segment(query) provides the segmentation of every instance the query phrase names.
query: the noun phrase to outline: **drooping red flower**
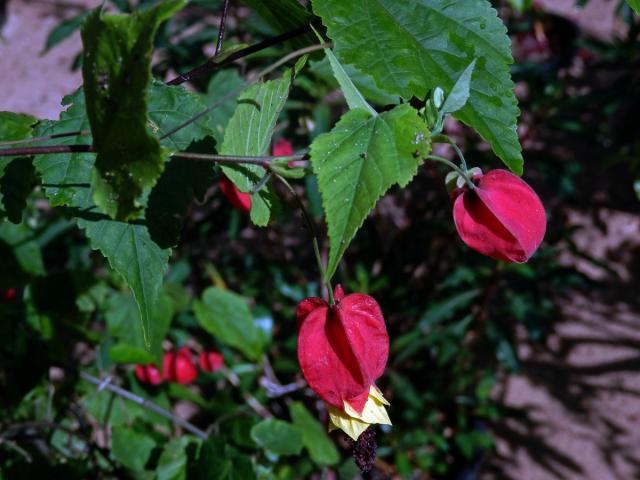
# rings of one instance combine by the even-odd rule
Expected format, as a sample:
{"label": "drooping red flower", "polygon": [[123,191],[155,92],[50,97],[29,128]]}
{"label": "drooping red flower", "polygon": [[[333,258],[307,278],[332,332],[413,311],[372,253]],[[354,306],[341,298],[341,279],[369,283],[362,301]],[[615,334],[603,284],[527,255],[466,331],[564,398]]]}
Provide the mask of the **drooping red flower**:
{"label": "drooping red flower", "polygon": [[302,372],[309,386],[326,402],[331,406],[344,410],[346,401],[357,413],[362,413],[374,382],[383,374],[388,357],[389,347],[389,340],[381,310],[377,302],[370,296],[357,293],[345,296],[341,286],[336,286],[334,296],[335,304],[331,306],[321,298],[306,298],[297,307],[296,313],[298,324],[298,358]]}
{"label": "drooping red flower", "polygon": [[223,194],[232,205],[234,208],[243,213],[248,213],[251,209],[251,195],[248,193],[241,192],[231,180],[225,176],[223,176],[219,183],[219,187]]}
{"label": "drooping red flower", "polygon": [[223,357],[219,352],[215,351],[202,351],[199,356],[199,364],[202,371],[209,372],[214,372],[218,370],[222,367],[224,362]]}
{"label": "drooping red flower", "polygon": [[453,202],[453,212],[456,228],[462,240],[471,248],[481,253],[497,259],[512,262],[526,262],[538,248],[544,237],[546,229],[546,217],[544,208],[540,199],[533,189],[519,177],[505,170],[493,170],[486,173],[473,176],[473,182],[476,188],[472,190],[466,186],[456,190],[452,196]]}
{"label": "drooping red flower", "polygon": [[168,352],[164,354],[163,361],[163,373],[165,378],[169,381],[181,384],[188,384],[193,382],[198,374],[196,366],[193,361],[191,351],[186,347],[182,347],[176,352]]}
{"label": "drooping red flower", "polygon": [[287,140],[282,138],[275,142],[272,149],[272,156],[287,156],[294,155],[294,150],[292,144]]}
{"label": "drooping red flower", "polygon": [[136,365],[134,373],[136,377],[141,383],[145,383],[153,385],[157,385],[162,383],[163,379],[162,375],[159,369],[155,365],[149,364],[151,365]]}

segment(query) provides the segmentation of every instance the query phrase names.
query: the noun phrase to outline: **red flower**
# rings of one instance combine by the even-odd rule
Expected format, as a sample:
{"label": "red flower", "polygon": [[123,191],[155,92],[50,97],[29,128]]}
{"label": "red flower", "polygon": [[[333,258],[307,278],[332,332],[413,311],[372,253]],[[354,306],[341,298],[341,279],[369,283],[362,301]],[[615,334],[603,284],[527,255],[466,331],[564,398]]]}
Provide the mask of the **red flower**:
{"label": "red flower", "polygon": [[10,301],[15,299],[17,295],[17,292],[15,288],[10,288],[5,291],[0,291],[0,301]]}
{"label": "red flower", "polygon": [[272,152],[272,156],[289,156],[294,155],[294,150],[291,143],[287,139],[281,138],[273,145]]}
{"label": "red flower", "polygon": [[187,347],[183,347],[176,352],[168,352],[164,354],[163,361],[163,372],[166,379],[172,382],[183,384],[188,384],[194,381],[197,376],[197,368],[193,361],[191,352]]}
{"label": "red flower", "polygon": [[234,208],[243,213],[248,213],[251,209],[251,198],[250,194],[241,192],[234,183],[225,176],[223,176],[219,184],[220,189],[224,195]]}
{"label": "red flower", "polygon": [[543,239],[546,228],[546,217],[544,208],[539,198],[530,186],[517,176],[504,170],[494,170],[487,173],[473,176],[474,191],[467,187],[456,190],[453,195],[453,212],[456,228],[462,240],[474,250],[497,259],[513,262],[526,262],[538,248]]}
{"label": "red flower", "polygon": [[219,352],[213,351],[202,351],[199,356],[199,364],[201,369],[206,372],[214,372],[220,369],[223,365],[223,356]]}
{"label": "red flower", "polygon": [[297,307],[296,314],[299,328],[298,347],[298,357],[302,372],[310,387],[326,402],[331,406],[344,410],[346,401],[357,413],[362,413],[373,384],[383,373],[387,362],[389,347],[389,340],[380,307],[372,297],[358,293],[345,296],[341,286],[337,286],[334,293],[335,305],[329,306],[322,298],[306,298]]}
{"label": "red flower", "polygon": [[151,365],[136,365],[135,370],[135,375],[138,380],[142,383],[147,383],[152,385],[156,385],[161,384],[163,380],[162,375],[158,368],[154,365],[150,364]]}

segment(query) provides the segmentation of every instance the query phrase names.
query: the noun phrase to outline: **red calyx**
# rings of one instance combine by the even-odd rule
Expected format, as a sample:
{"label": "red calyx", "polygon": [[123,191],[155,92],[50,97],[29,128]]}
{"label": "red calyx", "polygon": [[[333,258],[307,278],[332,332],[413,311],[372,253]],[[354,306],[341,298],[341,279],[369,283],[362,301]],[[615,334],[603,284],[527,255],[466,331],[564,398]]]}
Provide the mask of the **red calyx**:
{"label": "red calyx", "polygon": [[5,291],[0,291],[0,301],[10,301],[15,299],[17,295],[17,293],[16,289],[12,287],[13,288],[10,288]]}
{"label": "red calyx", "polygon": [[474,190],[462,188],[453,199],[453,212],[456,228],[462,240],[471,248],[485,255],[501,260],[520,263],[527,261],[537,249],[542,241],[546,230],[546,217],[544,208],[540,199],[533,189],[519,177],[505,170],[495,170],[474,177],[473,181],[476,186]]}
{"label": "red calyx", "polygon": [[196,366],[193,361],[191,351],[186,347],[182,347],[176,352],[166,352],[163,358],[163,372],[166,379],[172,382],[183,384],[188,384],[193,382],[198,374]]}
{"label": "red calyx", "polygon": [[162,375],[158,368],[154,365],[150,364],[151,365],[136,365],[134,373],[136,377],[141,383],[145,383],[153,385],[157,385],[163,382]]}
{"label": "red calyx", "polygon": [[223,176],[219,184],[220,189],[223,194],[235,209],[243,213],[248,213],[251,209],[251,198],[250,194],[241,192],[233,182],[225,176]]}
{"label": "red calyx", "polygon": [[371,385],[383,374],[388,357],[389,347],[389,340],[381,310],[377,302],[370,296],[357,293],[345,296],[341,286],[336,286],[334,296],[335,304],[331,307],[322,298],[306,298],[297,307],[296,313],[298,324],[298,358],[303,375],[311,388],[327,403],[342,409],[346,400],[357,412],[362,413]]}
{"label": "red calyx", "polygon": [[205,372],[214,372],[220,369],[223,365],[223,356],[219,352],[213,351],[202,351],[199,356],[199,365],[201,369]]}
{"label": "red calyx", "polygon": [[[273,145],[272,152],[272,156],[290,156],[295,154],[294,150],[292,145],[287,139],[281,138]],[[295,168],[294,161],[288,161],[288,168]]]}

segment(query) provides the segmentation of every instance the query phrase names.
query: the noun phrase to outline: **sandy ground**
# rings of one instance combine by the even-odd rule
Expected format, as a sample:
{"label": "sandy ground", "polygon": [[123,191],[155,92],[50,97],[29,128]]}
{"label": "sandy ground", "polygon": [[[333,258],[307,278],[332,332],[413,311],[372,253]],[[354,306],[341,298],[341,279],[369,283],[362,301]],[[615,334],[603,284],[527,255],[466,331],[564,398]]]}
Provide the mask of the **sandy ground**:
{"label": "sandy ground", "polygon": [[[600,286],[594,295],[577,294],[563,306],[563,317],[556,325],[546,345],[532,349],[524,340],[520,347],[523,369],[522,374],[510,376],[498,396],[505,406],[515,409],[519,414],[494,427],[498,453],[488,460],[481,477],[485,479],[544,480],[550,479],[623,480],[640,479],[640,297],[628,287],[639,282],[640,220],[621,212],[602,211],[597,213],[609,230],[603,232],[586,213],[575,213],[575,221],[588,227],[575,240],[596,257],[614,263],[614,272],[607,272],[570,257],[562,259],[568,263],[575,263]],[[81,84],[80,73],[70,71],[74,56],[81,49],[78,33],[41,57],[47,34],[62,19],[75,15],[81,7],[98,5],[101,0],[10,0],[7,21],[1,31],[0,50],[0,110],[22,111],[43,118],[58,118],[61,97]],[[583,30],[601,38],[609,38],[616,27],[609,14],[618,0],[592,0],[585,10],[574,9],[571,0],[541,0],[549,9],[580,21]]]}

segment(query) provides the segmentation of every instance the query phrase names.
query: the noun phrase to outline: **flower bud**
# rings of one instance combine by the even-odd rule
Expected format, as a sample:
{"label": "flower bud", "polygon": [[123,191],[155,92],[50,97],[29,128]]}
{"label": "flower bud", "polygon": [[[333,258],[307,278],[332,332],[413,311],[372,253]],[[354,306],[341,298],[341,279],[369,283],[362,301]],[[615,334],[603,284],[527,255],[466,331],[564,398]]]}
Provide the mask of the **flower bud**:
{"label": "flower bud", "polygon": [[188,384],[193,382],[197,376],[197,369],[193,361],[191,352],[187,347],[183,347],[176,352],[168,352],[164,354],[163,361],[163,369],[164,377],[169,381],[181,384]]}
{"label": "flower bud", "polygon": [[205,372],[214,372],[218,370],[222,367],[224,362],[223,357],[219,352],[213,351],[202,351],[199,356],[199,365],[201,369]]}
{"label": "flower bud", "polygon": [[160,384],[163,380],[162,375],[158,368],[152,364],[147,365],[136,365],[134,373],[139,382],[154,385]]}
{"label": "flower bud", "polygon": [[251,197],[249,193],[241,192],[231,180],[225,176],[223,176],[219,184],[220,189],[223,194],[235,209],[243,213],[248,213],[251,209]]}
{"label": "flower bud", "polygon": [[476,189],[465,187],[453,191],[453,213],[456,228],[462,240],[471,248],[485,255],[501,260],[520,263],[525,262],[532,256],[543,240],[546,229],[546,217],[544,208],[538,196],[529,185],[519,177],[505,170],[492,170],[483,175],[474,175],[473,180]]}

